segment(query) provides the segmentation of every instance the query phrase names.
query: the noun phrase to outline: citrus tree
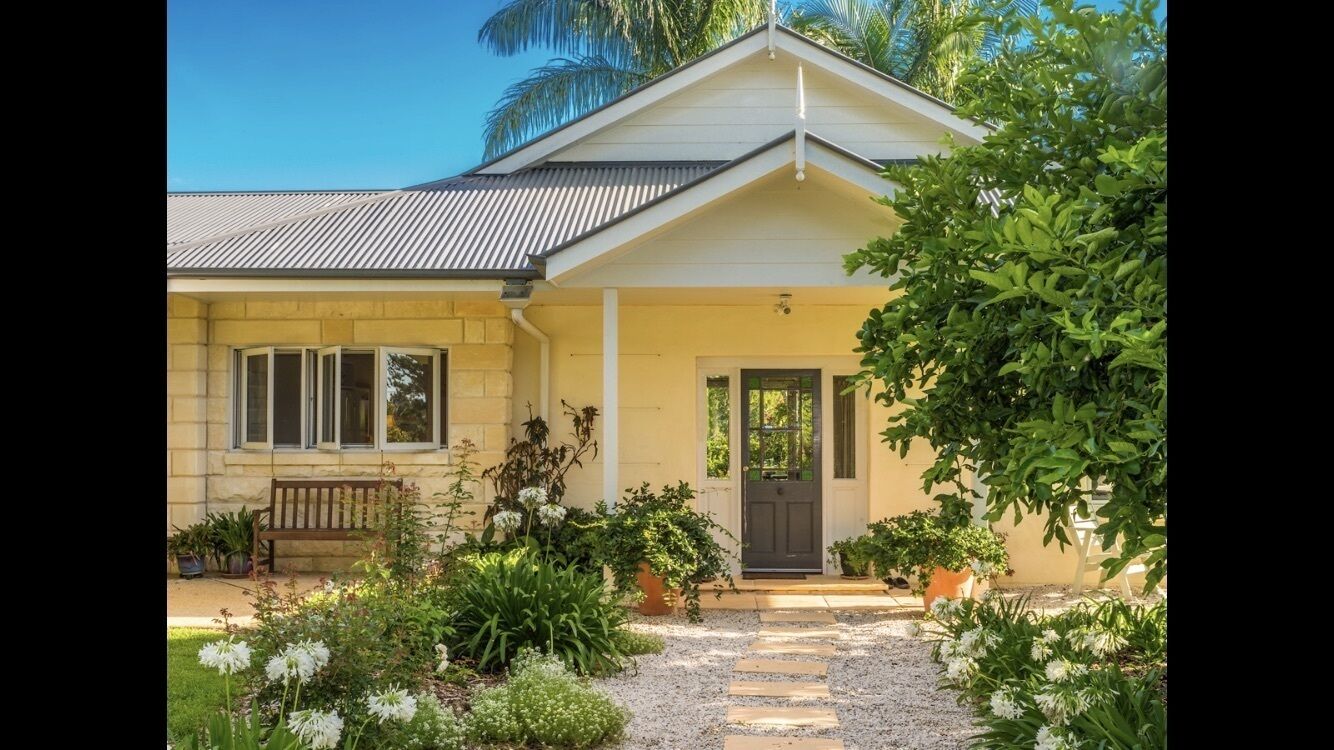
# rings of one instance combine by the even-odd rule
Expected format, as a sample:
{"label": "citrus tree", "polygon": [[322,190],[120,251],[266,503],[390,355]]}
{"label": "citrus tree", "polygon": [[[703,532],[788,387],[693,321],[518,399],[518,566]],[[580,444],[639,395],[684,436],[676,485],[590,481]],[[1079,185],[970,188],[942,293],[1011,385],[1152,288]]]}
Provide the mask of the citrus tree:
{"label": "citrus tree", "polygon": [[971,74],[980,98],[960,109],[960,114],[998,125],[982,142],[885,172],[899,187],[893,196],[880,199],[904,220],[894,237],[875,239],[845,258],[848,272],[863,268],[888,277],[898,295],[870,314],[858,333],[863,360],[859,381],[883,383],[882,402],[903,405],[881,435],[905,455],[912,439],[926,439],[939,457],[923,475],[926,490],[950,488],[937,496],[944,515],[966,520],[976,494],[962,481],[964,468],[984,477],[988,520],[1039,513],[1045,517],[1044,543],[1069,544],[1065,526],[1071,508],[1087,513],[1088,482],[1110,491],[1110,501],[1097,512],[1104,547],[1119,541],[1122,555],[1102,564],[1113,575],[1136,556],[1147,555],[1147,589],[1166,575],[1167,439],[1167,168],[1165,27],[1152,18],[1156,2],[1136,0],[1115,14],[1073,7],[1071,0],[1045,0],[1043,14],[1012,19],[1006,37],[1028,36],[1027,47],[1002,51],[1002,60]]}

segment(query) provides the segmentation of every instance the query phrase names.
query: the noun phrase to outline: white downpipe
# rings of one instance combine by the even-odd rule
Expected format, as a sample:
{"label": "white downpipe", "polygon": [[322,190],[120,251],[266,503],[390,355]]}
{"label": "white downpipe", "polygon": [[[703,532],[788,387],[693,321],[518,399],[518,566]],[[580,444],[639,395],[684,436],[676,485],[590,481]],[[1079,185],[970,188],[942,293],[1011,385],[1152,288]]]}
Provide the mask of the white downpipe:
{"label": "white downpipe", "polygon": [[805,171],[806,154],[805,147],[806,125],[803,72],[802,64],[798,64],[797,69],[796,106],[795,141],[795,154],[796,180],[800,182],[805,180]]}
{"label": "white downpipe", "polygon": [[540,346],[540,371],[539,416],[550,426],[549,412],[550,370],[550,337],[525,319],[522,308],[511,308],[511,315],[513,323],[538,341]]}
{"label": "white downpipe", "polygon": [[619,418],[618,369],[619,347],[618,324],[618,289],[606,287],[603,291],[603,343],[603,443],[602,447],[603,469],[603,494],[609,508],[614,508],[619,494],[619,476],[618,426]]}
{"label": "white downpipe", "polygon": [[777,14],[776,7],[777,0],[771,0],[771,7],[769,12],[768,25],[768,60],[775,60],[775,43],[776,21]]}

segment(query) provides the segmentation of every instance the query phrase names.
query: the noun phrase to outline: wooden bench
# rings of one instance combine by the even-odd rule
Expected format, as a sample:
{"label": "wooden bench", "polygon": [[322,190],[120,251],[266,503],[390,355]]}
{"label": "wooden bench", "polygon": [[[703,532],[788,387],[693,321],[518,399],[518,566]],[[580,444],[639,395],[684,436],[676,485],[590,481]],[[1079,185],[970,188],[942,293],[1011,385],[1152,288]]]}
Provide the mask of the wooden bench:
{"label": "wooden bench", "polygon": [[[260,552],[262,544],[268,542],[268,570],[273,571],[276,557],[276,540],[343,541],[361,538],[374,527],[377,510],[376,494],[383,486],[390,485],[401,491],[404,480],[295,479],[291,480],[272,479],[269,508],[255,512],[253,560],[257,570],[261,561]],[[262,528],[266,516],[268,528]]]}

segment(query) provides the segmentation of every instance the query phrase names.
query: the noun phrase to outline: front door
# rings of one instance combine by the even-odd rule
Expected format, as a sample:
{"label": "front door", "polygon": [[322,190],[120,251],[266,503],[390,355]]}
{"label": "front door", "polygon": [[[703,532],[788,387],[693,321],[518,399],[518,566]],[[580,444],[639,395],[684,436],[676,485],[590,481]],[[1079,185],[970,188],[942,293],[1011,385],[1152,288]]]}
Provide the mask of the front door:
{"label": "front door", "polygon": [[822,571],[820,396],[820,372],[816,370],[742,370],[742,521],[743,561],[749,570]]}

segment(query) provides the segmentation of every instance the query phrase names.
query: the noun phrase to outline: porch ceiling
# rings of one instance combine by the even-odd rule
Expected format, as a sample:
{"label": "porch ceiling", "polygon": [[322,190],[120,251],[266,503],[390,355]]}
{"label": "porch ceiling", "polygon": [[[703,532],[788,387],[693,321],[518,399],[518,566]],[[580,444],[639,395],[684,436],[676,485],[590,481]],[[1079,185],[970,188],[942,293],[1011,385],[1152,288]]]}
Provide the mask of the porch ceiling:
{"label": "porch ceiling", "polygon": [[[802,305],[863,305],[879,307],[892,296],[886,285],[874,287],[783,287],[637,288],[623,288],[619,290],[619,304],[623,306],[745,306],[776,304],[783,293],[791,294],[791,306],[798,311]],[[531,303],[536,306],[589,305],[599,307],[602,303],[602,290],[594,288],[556,288],[541,282],[536,282]]]}

